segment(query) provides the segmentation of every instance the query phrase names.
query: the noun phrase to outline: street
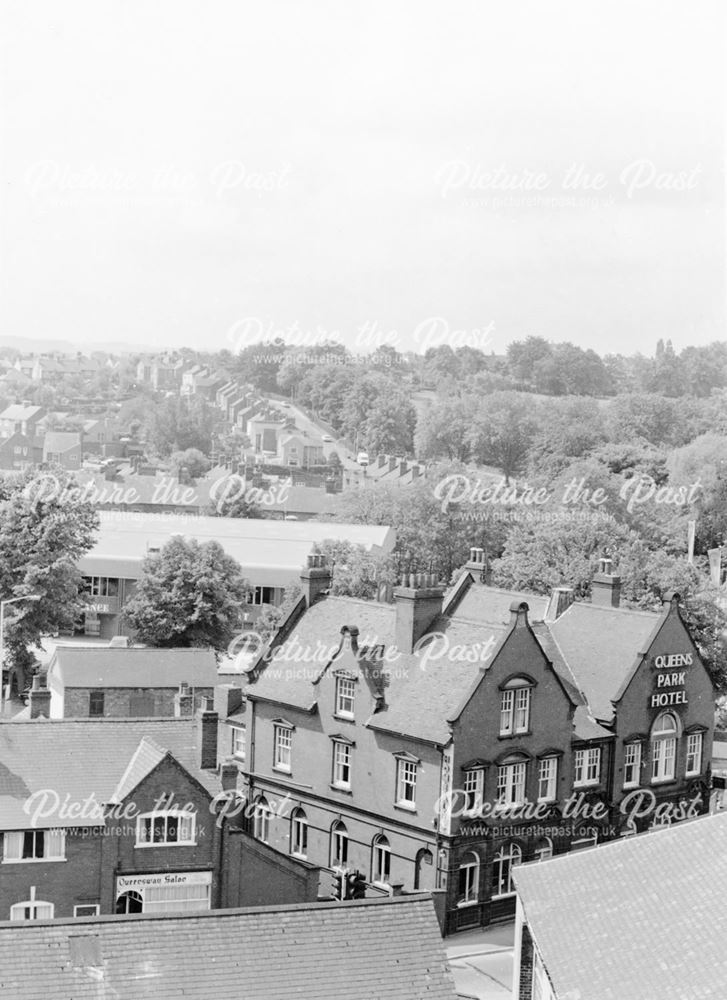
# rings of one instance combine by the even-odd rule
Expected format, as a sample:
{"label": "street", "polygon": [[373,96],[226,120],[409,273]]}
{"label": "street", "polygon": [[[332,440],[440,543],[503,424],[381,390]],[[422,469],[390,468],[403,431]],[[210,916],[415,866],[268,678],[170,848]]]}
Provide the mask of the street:
{"label": "street", "polygon": [[445,944],[448,960],[454,975],[458,995],[474,1000],[504,1000],[511,997],[513,962],[514,923],[511,922],[452,936],[446,939]]}

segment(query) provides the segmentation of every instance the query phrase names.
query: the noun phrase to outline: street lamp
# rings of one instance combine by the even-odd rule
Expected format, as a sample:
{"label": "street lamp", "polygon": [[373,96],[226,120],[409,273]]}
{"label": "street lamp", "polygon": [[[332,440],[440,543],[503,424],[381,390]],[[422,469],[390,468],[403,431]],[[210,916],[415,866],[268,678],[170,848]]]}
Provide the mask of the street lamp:
{"label": "street lamp", "polygon": [[32,601],[36,602],[42,599],[40,595],[25,595],[0,601],[0,713],[2,713],[3,703],[4,686],[2,682],[2,674],[4,667],[4,617],[5,607],[10,604],[23,601]]}

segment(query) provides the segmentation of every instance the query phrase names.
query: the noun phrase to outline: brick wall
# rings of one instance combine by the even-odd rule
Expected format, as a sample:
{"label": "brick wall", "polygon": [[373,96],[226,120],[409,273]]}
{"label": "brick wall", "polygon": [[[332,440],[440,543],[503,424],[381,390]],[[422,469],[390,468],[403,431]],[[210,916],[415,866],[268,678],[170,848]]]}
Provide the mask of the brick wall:
{"label": "brick wall", "polygon": [[[179,688],[104,688],[104,718],[132,718],[131,707],[142,708],[144,702],[151,710],[135,711],[134,717],[174,717],[174,698]],[[91,688],[71,688],[65,687],[64,718],[89,718],[89,703]],[[213,696],[214,688],[195,688],[195,709],[199,708],[203,698]]]}

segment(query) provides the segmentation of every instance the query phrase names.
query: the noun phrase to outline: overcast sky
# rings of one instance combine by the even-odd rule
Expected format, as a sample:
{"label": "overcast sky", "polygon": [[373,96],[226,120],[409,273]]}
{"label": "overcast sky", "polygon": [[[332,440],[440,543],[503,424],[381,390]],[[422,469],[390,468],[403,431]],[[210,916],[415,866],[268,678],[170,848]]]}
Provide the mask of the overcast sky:
{"label": "overcast sky", "polygon": [[459,0],[268,0],[255,4],[237,0],[5,0],[0,9],[3,72],[2,334],[108,343],[120,340],[157,346],[234,347],[261,332],[290,331],[293,343],[327,333],[356,347],[379,341],[420,348],[444,338],[500,352],[513,340],[534,333],[605,352],[652,352],[658,337],[671,338],[677,348],[725,338],[724,26],[720,0],[681,2],[463,2]]}

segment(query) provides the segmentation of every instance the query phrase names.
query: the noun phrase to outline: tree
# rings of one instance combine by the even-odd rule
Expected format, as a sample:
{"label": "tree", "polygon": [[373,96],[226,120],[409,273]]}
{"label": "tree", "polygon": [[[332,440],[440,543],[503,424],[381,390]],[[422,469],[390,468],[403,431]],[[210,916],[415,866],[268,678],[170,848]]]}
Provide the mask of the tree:
{"label": "tree", "polygon": [[141,642],[157,647],[203,647],[223,651],[242,628],[246,598],[251,589],[238,563],[215,541],[200,543],[195,539],[174,537],[161,550],[145,559],[137,590],[124,609],[124,617]]}
{"label": "tree", "polygon": [[328,564],[332,566],[333,570],[331,593],[337,596],[347,596],[365,599],[375,599],[381,584],[394,584],[397,579],[394,557],[372,553],[363,546],[354,544],[348,541],[327,539],[316,546],[316,550],[324,555]]}
{"label": "tree", "polygon": [[82,555],[93,547],[99,518],[91,503],[81,502],[73,492],[75,484],[71,476],[61,469],[53,468],[41,473],[26,473],[17,479],[0,479],[0,600],[34,593],[42,598],[37,602],[19,602],[8,609],[5,631],[5,645],[8,661],[26,674],[34,659],[28,647],[37,645],[42,635],[72,627],[83,612],[86,603],[80,593],[81,576],[76,566]]}
{"label": "tree", "polygon": [[539,413],[539,427],[534,436],[529,457],[530,472],[541,473],[546,471],[554,473],[570,463],[572,459],[582,458],[607,440],[603,416],[600,406],[592,400],[577,398],[549,400],[542,404]]}
{"label": "tree", "polygon": [[417,420],[415,436],[415,452],[420,459],[446,459],[464,461],[469,457],[470,451],[468,437],[476,404],[474,399],[467,397],[459,398],[439,399],[430,407],[421,413]]}
{"label": "tree", "polygon": [[172,468],[178,476],[180,470],[185,468],[192,479],[196,479],[204,476],[209,471],[211,462],[199,449],[189,448],[184,451],[179,451],[172,454],[171,459]]}
{"label": "tree", "polygon": [[468,437],[473,457],[482,464],[493,465],[501,470],[507,482],[524,468],[537,426],[536,405],[532,398],[526,394],[509,391],[502,391],[483,398],[478,403]]}
{"label": "tree", "polygon": [[609,435],[612,441],[627,441],[642,437],[652,445],[657,446],[671,443],[674,435],[676,414],[674,401],[658,395],[643,393],[635,393],[615,397],[610,403],[608,410]]}
{"label": "tree", "polygon": [[190,448],[197,449],[205,454],[210,454],[212,446],[212,436],[222,420],[220,411],[198,396],[187,398],[169,396],[150,409],[146,407],[146,436],[149,443],[159,456],[166,457],[177,451],[184,451]]}
{"label": "tree", "polygon": [[551,356],[552,352],[552,345],[542,337],[530,336],[523,341],[512,342],[507,349],[507,355],[508,365],[513,377],[520,382],[533,383],[535,364]]}
{"label": "tree", "polygon": [[299,580],[292,580],[285,587],[283,593],[283,599],[280,605],[268,605],[264,607],[261,613],[255,621],[255,632],[265,640],[269,639],[277,630],[293,608],[297,605],[303,594]]}

